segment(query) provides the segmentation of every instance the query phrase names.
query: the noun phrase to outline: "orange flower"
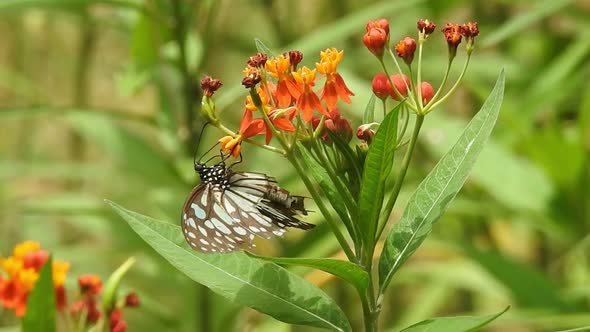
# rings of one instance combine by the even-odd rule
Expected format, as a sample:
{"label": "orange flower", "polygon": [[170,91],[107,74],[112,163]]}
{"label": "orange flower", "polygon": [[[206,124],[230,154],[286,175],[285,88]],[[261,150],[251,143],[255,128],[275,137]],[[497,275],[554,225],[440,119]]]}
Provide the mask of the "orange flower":
{"label": "orange flower", "polygon": [[[0,302],[4,308],[15,310],[15,314],[19,317],[23,316],[26,310],[27,299],[29,294],[33,288],[39,277],[39,272],[48,259],[49,255],[46,251],[40,249],[39,243],[31,241],[26,241],[15,246],[12,256],[5,259],[0,259],[0,267],[6,274],[8,278],[0,277]],[[65,306],[65,290],[63,286],[66,274],[69,268],[69,263],[57,261],[53,263],[53,278],[56,294],[56,300],[57,308],[60,309]]]}
{"label": "orange flower", "polygon": [[337,67],[343,57],[344,53],[343,51],[339,51],[333,47],[320,53],[321,58],[320,63],[316,63],[316,69],[321,74],[326,75],[326,79],[325,84],[322,90],[321,100],[324,100],[329,110],[335,110],[338,98],[342,99],[346,103],[351,103],[350,96],[354,96],[353,92],[349,90],[339,73],[337,73]]}
{"label": "orange flower", "polygon": [[227,135],[218,140],[221,144],[221,148],[224,154],[228,155],[232,155],[232,156],[237,158],[240,154],[241,150],[241,138],[240,136],[236,137],[234,137]]}
{"label": "orange flower", "polygon": [[312,118],[314,109],[327,116],[328,114],[321,104],[320,100],[316,94],[312,89],[315,83],[316,70],[311,70],[304,66],[297,71],[292,73],[295,80],[303,90],[303,92],[297,100],[297,107],[302,113],[303,119],[307,124]]}
{"label": "orange flower", "polygon": [[85,295],[94,296],[98,295],[102,290],[102,282],[99,276],[95,275],[82,275],[78,278],[78,282],[81,294]]}
{"label": "orange flower", "polygon": [[301,93],[294,81],[291,72],[291,64],[288,53],[286,56],[282,54],[276,57],[272,57],[266,61],[265,67],[269,74],[271,76],[278,79],[276,90],[276,99],[279,108],[286,108],[290,106],[293,100],[297,99]]}

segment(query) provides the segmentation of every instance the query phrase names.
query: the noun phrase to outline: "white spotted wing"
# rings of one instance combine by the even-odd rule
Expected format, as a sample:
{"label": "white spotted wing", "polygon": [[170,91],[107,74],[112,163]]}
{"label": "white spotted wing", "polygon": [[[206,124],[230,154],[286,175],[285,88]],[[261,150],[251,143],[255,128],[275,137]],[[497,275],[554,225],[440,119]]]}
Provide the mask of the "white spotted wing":
{"label": "white spotted wing", "polygon": [[313,228],[313,225],[305,223],[295,218],[296,214],[306,212],[290,208],[271,201],[267,198],[269,188],[278,188],[276,180],[261,173],[242,173],[229,171],[225,182],[219,179],[209,180],[214,176],[206,173],[202,174],[203,183],[197,186],[191,193],[183,206],[182,225],[184,237],[193,249],[203,252],[230,252],[254,247],[252,241],[255,236],[268,239],[274,236],[283,236],[286,227],[295,227],[305,229]]}

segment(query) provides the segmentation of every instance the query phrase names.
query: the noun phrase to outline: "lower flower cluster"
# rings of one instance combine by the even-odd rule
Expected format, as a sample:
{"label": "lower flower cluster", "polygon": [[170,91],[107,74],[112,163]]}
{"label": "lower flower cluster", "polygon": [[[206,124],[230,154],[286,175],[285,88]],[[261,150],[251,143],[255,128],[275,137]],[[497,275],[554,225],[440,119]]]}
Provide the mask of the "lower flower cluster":
{"label": "lower flower cluster", "polygon": [[[123,307],[139,307],[139,299],[136,293],[132,292],[120,299],[114,298],[100,301],[103,285],[101,277],[91,274],[81,275],[78,279],[79,288],[74,301],[69,307],[64,284],[70,263],[61,261],[53,261],[53,280],[56,302],[56,309],[64,316],[65,330],[77,330],[81,323],[85,328],[93,325],[108,326],[110,332],[126,332],[127,324],[123,318]],[[11,256],[4,258],[0,258],[0,303],[4,309],[13,310],[17,318],[25,315],[29,296],[39,277],[40,270],[49,258],[49,253],[41,248],[39,243],[32,241],[26,241],[16,245]],[[106,303],[103,307],[102,303]]]}

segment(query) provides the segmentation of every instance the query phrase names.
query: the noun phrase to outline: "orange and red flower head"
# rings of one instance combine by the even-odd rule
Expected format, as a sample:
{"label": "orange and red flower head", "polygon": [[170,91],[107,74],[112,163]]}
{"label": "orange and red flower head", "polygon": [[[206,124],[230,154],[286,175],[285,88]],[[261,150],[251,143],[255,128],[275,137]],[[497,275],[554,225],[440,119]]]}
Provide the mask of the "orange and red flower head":
{"label": "orange and red flower head", "polygon": [[316,110],[321,113],[327,115],[328,113],[323,107],[319,98],[312,89],[315,84],[316,74],[316,69],[312,70],[305,66],[292,73],[294,79],[302,91],[303,91],[297,100],[296,106],[302,113],[303,119],[305,122],[309,122],[313,115],[313,111]]}
{"label": "orange and red flower head", "polygon": [[[4,272],[5,276],[0,276],[0,303],[4,308],[14,310],[17,316],[21,317],[25,314],[28,296],[38,279],[41,268],[48,261],[49,255],[46,251],[40,249],[39,243],[32,241],[26,241],[15,246],[12,256],[5,258],[0,258],[0,270]],[[65,305],[65,291],[63,287],[65,276],[69,268],[69,264],[65,262],[53,261],[53,278],[54,290],[56,294],[56,307],[61,310]]]}
{"label": "orange and red flower head", "polygon": [[278,80],[275,94],[278,108],[286,108],[290,106],[293,100],[295,100],[300,96],[300,92],[291,74],[292,66],[290,60],[290,54],[282,54],[278,56],[270,58],[266,63],[266,69],[270,76],[275,78]]}
{"label": "orange and red flower head", "polygon": [[475,37],[479,35],[479,27],[477,22],[469,22],[467,23],[462,25],[461,28],[461,33],[464,37],[471,38]]}
{"label": "orange and red flower head", "polygon": [[388,39],[388,34],[384,29],[380,28],[372,28],[367,31],[363,37],[363,42],[369,51],[379,58],[382,58]]}
{"label": "orange and red flower head", "polygon": [[442,31],[444,35],[448,45],[455,48],[459,45],[462,39],[462,29],[460,25],[452,23],[448,23],[442,28],[441,32]]}
{"label": "orange and red flower head", "polygon": [[335,110],[337,102],[339,98],[349,104],[351,103],[350,96],[354,96],[354,94],[346,85],[342,77],[337,71],[337,67],[344,55],[344,51],[339,51],[334,48],[330,48],[320,53],[320,62],[316,64],[316,68],[319,73],[326,76],[326,80],[322,91],[321,100],[325,101],[329,110]]}
{"label": "orange and red flower head", "polygon": [[91,274],[81,275],[78,279],[79,288],[82,295],[95,296],[99,294],[102,290],[102,282],[99,276]]}
{"label": "orange and red flower head", "polygon": [[217,79],[213,79],[212,77],[207,75],[202,79],[200,83],[201,89],[202,89],[205,96],[210,97],[219,89],[222,85],[221,81]]}

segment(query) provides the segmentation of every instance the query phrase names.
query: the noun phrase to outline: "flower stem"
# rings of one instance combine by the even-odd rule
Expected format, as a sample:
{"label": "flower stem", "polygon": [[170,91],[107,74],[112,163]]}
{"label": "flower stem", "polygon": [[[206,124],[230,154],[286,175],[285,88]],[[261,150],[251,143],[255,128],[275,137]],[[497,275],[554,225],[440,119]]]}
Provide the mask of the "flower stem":
{"label": "flower stem", "polygon": [[300,164],[296,155],[299,151],[296,147],[292,153],[286,155],[288,159],[295,168],[299,176],[300,176],[313,199],[331,228],[348,259],[352,262],[356,262],[355,256],[352,250],[344,236],[323,201],[319,193],[315,188],[306,171]]}
{"label": "flower stem", "polygon": [[395,181],[394,187],[391,195],[387,201],[384,211],[380,217],[378,229],[375,240],[376,243],[380,237],[389,218],[390,213],[394,206],[399,194],[412,157],[419,133],[424,120],[424,115],[418,114],[416,120],[412,136],[410,140],[409,145],[401,165],[400,171]]}
{"label": "flower stem", "polygon": [[[399,92],[391,79],[390,75],[382,59],[381,58],[380,63],[387,77],[389,83],[395,93],[400,100],[408,100],[403,96],[402,96],[400,92]],[[413,102],[407,101],[408,106],[413,110],[416,111],[416,107]],[[395,57],[392,55],[392,58],[393,56],[395,61]],[[406,84],[405,81],[404,79],[404,84]]]}
{"label": "flower stem", "polygon": [[421,86],[422,80],[421,76],[422,70],[422,60],[423,46],[424,40],[420,39],[419,40],[418,57],[417,74],[416,95],[418,100],[417,102],[418,108],[420,112],[418,113],[422,113],[423,108],[424,108],[422,96],[422,90]]}
{"label": "flower stem", "polygon": [[446,95],[442,97],[439,101],[429,106],[424,112],[425,115],[434,109],[442,103],[455,91],[465,74],[469,63],[470,61],[470,56],[468,55],[465,62],[461,73],[459,77],[455,83],[447,93]]}

